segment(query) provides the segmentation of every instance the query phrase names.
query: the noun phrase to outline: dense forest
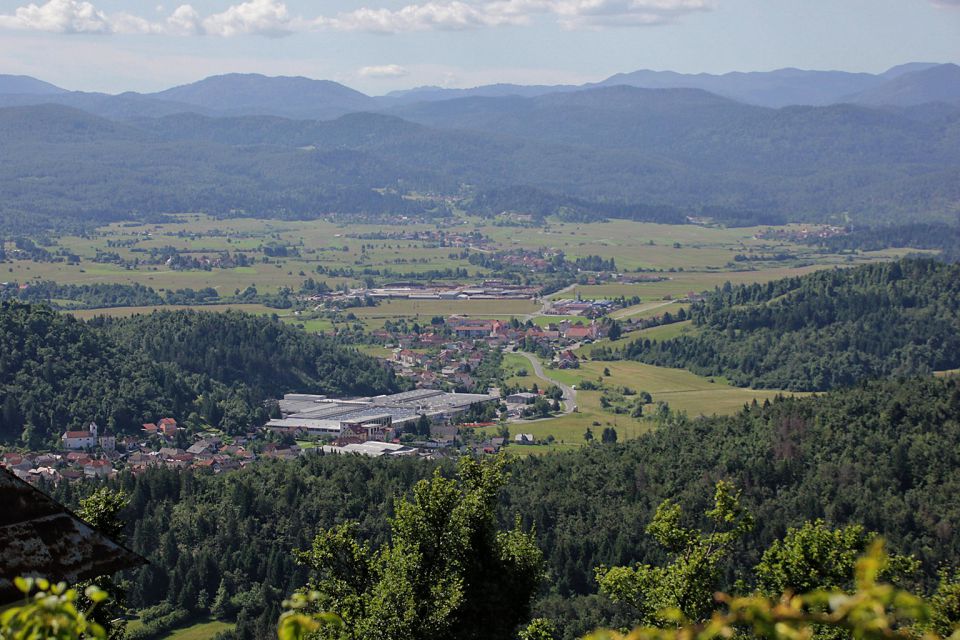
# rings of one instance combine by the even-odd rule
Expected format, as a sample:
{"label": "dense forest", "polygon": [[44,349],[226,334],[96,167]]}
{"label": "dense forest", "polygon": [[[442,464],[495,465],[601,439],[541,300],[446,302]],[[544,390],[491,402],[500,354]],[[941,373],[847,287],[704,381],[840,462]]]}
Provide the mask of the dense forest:
{"label": "dense forest", "polygon": [[[594,567],[663,562],[666,553],[644,529],[660,502],[668,498],[684,506],[686,525],[705,528],[716,482],[722,479],[743,490],[742,504],[756,522],[718,568],[723,588],[730,589],[739,578],[753,586],[760,553],[793,527],[818,518],[835,527],[856,523],[887,538],[893,552],[915,555],[921,567],[908,581],[930,588],[939,568],[960,558],[960,512],[955,498],[960,488],[960,381],[924,378],[898,382],[874,382],[812,398],[788,398],[747,406],[736,416],[699,419],[672,416],[654,432],[624,444],[594,444],[572,453],[515,459],[498,505],[500,524],[511,527],[516,516],[533,531],[546,560],[547,573],[532,613],[549,619],[570,639],[598,626],[629,624],[630,610],[598,593]],[[356,522],[356,532],[375,549],[388,543],[396,503],[419,480],[430,477],[436,464],[412,459],[370,459],[317,454],[289,462],[266,462],[224,475],[154,469],[136,477],[123,475],[111,486],[123,488],[131,498],[125,516],[129,544],[152,562],[125,577],[129,605],[182,616],[204,613],[240,622],[237,637],[272,637],[282,598],[311,579],[310,567],[296,563],[295,549],[308,550],[319,531],[347,522]],[[55,496],[72,503],[93,486],[61,484]],[[453,475],[452,465],[438,463],[445,475]]]}
{"label": "dense forest", "polygon": [[[67,228],[126,219],[156,219],[166,213],[183,212],[305,219],[326,215],[444,215],[452,198],[471,212],[554,214],[573,219],[623,218],[674,222],[705,215],[727,224],[769,224],[789,220],[835,220],[848,211],[856,223],[947,220],[955,215],[960,186],[957,135],[960,110],[949,108],[925,117],[911,109],[874,109],[849,105],[773,109],[744,105],[699,90],[606,87],[538,97],[469,98],[398,108],[394,115],[355,113],[328,122],[259,116],[213,118],[186,112],[165,117],[110,120],[61,105],[0,108],[0,129],[6,161],[0,168],[0,210],[5,232],[30,232],[40,227]],[[438,197],[405,197],[414,192]]]}
{"label": "dense forest", "polygon": [[906,248],[926,250],[936,250],[944,261],[951,262],[960,261],[960,215],[955,224],[914,222],[887,226],[874,226],[856,227],[848,233],[824,238],[811,237],[805,242],[817,245],[831,252],[856,251],[872,251],[890,248]]}
{"label": "dense forest", "polygon": [[816,391],[851,385],[864,379],[914,375],[960,368],[960,266],[924,259],[912,259],[848,269],[837,269],[761,284],[721,287],[691,309],[695,333],[661,341],[639,338],[619,350],[595,349],[594,358],[630,358],[656,365],[687,368],[699,374],[724,376],[736,385],[804,391]]}
{"label": "dense forest", "polygon": [[3,301],[0,305],[0,441],[20,440],[35,447],[57,438],[67,428],[80,428],[92,420],[116,433],[136,433],[143,424],[169,415],[187,423],[210,424],[236,433],[265,418],[263,401],[290,391],[361,395],[395,391],[402,387],[392,372],[373,359],[282,324],[279,320],[236,313],[210,314],[188,311],[165,312],[125,319],[100,319],[86,323],[43,306]]}

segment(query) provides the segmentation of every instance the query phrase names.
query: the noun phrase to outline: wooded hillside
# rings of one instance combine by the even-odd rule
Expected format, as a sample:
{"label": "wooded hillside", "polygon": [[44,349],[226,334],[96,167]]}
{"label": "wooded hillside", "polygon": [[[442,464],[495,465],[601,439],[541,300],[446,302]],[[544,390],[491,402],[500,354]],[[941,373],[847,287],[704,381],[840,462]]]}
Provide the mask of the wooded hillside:
{"label": "wooded hillside", "polygon": [[625,357],[657,365],[686,368],[703,375],[723,376],[739,386],[814,391],[852,385],[861,380],[922,374],[960,367],[960,267],[924,259],[903,261],[827,271],[761,284],[722,287],[691,309],[695,334],[658,342],[643,338],[632,342],[620,352],[599,350],[593,356],[603,358]]}
{"label": "wooded hillside", "polygon": [[185,311],[167,312],[125,319],[97,320],[88,324],[45,307],[5,301],[0,304],[0,440],[23,440],[35,447],[57,438],[67,428],[78,429],[93,421],[115,433],[136,433],[143,424],[170,415],[182,421],[214,425],[236,433],[265,418],[263,401],[292,391],[352,395],[394,392],[402,387],[392,373],[373,359],[272,319],[236,313],[213,314]]}

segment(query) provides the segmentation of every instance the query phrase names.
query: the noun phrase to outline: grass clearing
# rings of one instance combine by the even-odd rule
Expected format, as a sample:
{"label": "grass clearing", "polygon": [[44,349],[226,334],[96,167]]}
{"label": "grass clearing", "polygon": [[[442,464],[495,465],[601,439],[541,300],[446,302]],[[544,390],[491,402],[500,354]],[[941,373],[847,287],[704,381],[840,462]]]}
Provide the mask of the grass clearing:
{"label": "grass clearing", "polygon": [[[530,363],[524,356],[516,353],[503,353],[502,368],[504,375],[505,384],[521,386],[525,388],[529,388],[535,383],[542,389],[553,385],[552,383],[537,376],[536,376]],[[523,376],[518,374],[522,371],[526,373]]]}
{"label": "grass clearing", "polygon": [[[546,371],[549,376],[579,387],[584,380],[599,381],[611,388],[626,386],[638,392],[645,391],[650,393],[654,402],[667,402],[672,409],[685,412],[691,416],[730,415],[755,399],[759,402],[787,392],[772,390],[757,390],[735,387],[718,378],[711,379],[699,376],[685,370],[660,367],[629,361],[602,362],[598,361],[584,361],[579,369]],[[602,409],[600,401],[602,391],[577,390],[578,412],[542,421],[510,424],[511,433],[530,433],[542,441],[552,434],[560,446],[580,446],[585,443],[583,436],[588,426],[598,439],[603,428],[614,427],[620,440],[636,438],[655,427],[655,423],[647,418],[635,419],[626,414],[616,414]],[[552,449],[545,446],[529,447],[528,454],[545,453]],[[604,369],[609,369],[610,375],[604,376]],[[647,407],[648,412],[654,408],[655,404]]]}
{"label": "grass clearing", "polygon": [[165,636],[162,636],[162,640],[207,640],[211,639],[219,633],[233,629],[235,624],[221,621],[211,620],[203,620],[192,624],[188,626],[173,630]]}

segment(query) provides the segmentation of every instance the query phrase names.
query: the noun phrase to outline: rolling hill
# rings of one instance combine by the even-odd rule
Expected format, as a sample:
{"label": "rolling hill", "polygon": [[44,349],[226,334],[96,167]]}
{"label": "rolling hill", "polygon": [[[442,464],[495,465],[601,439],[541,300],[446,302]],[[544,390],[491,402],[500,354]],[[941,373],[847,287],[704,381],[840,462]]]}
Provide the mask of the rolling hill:
{"label": "rolling hill", "polygon": [[49,95],[64,93],[67,91],[50,83],[48,83],[29,76],[0,74],[0,95],[15,94]]}
{"label": "rolling hill", "polygon": [[655,216],[668,209],[670,221],[710,210],[729,220],[762,222],[854,219],[859,222],[954,219],[960,198],[960,108],[878,109],[849,105],[774,109],[745,105],[699,90],[654,90],[620,86],[531,97],[474,97],[397,107],[388,114],[356,113],[328,121],[286,119],[272,116],[217,117],[181,114],[115,121],[57,105],[0,109],[6,160],[0,168],[0,212],[100,220],[183,211],[240,212],[264,216],[307,217],[333,211],[345,213],[417,212],[436,205],[401,199],[403,192],[418,191],[465,197],[486,212],[527,209],[545,215],[565,207],[577,210],[577,216]]}
{"label": "rolling hill", "polygon": [[960,104],[960,66],[953,64],[944,64],[929,68],[915,71],[899,76],[884,83],[850,97],[851,102],[868,105],[884,105],[907,106],[938,102]]}
{"label": "rolling hill", "polygon": [[374,110],[377,103],[368,96],[338,83],[326,80],[315,80],[302,77],[269,77],[258,74],[228,74],[210,77],[194,83],[176,87],[148,96],[152,98],[195,106],[226,115],[273,115],[293,118],[312,119],[327,119],[353,112]]}

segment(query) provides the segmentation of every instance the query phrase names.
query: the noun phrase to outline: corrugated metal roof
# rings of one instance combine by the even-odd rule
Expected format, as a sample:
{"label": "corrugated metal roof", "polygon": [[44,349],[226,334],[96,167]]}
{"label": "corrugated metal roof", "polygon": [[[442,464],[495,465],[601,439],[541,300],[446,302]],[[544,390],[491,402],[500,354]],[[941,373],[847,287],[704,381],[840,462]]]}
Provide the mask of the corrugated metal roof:
{"label": "corrugated metal roof", "polygon": [[137,566],[146,563],[145,559],[92,528],[62,505],[5,469],[0,469],[0,576],[0,603],[9,603],[23,596],[12,584],[12,579],[17,576],[45,577],[55,582],[64,581],[71,583]]}

